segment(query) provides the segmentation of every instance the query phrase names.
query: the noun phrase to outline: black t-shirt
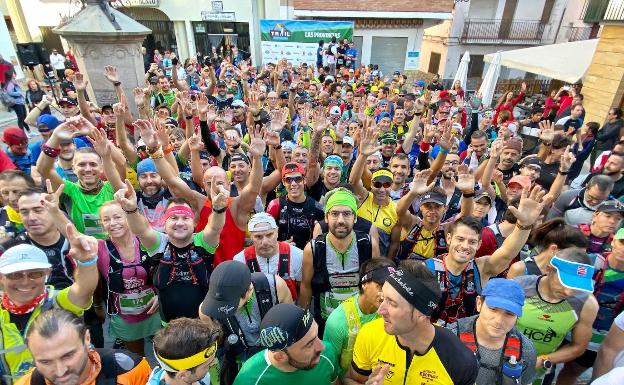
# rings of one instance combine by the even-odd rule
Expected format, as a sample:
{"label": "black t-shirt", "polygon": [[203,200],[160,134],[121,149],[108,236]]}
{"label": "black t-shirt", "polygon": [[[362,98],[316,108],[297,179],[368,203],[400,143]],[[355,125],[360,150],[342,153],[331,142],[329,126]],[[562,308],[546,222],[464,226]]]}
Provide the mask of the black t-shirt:
{"label": "black t-shirt", "polygon": [[284,206],[281,206],[282,200],[280,200],[279,215],[278,225],[280,230],[278,237],[278,241],[287,241],[291,236],[297,247],[303,250],[308,242],[311,240],[315,221],[321,221],[324,217],[324,213],[322,208],[318,202],[307,196],[306,201],[300,203],[294,202],[288,200]]}
{"label": "black t-shirt", "polygon": [[313,198],[315,201],[320,202],[322,197],[326,194],[329,190],[325,185],[321,176],[319,178],[316,183],[312,186],[308,188],[307,192],[309,197]]}
{"label": "black t-shirt", "polygon": [[559,167],[560,165],[558,161],[551,164],[547,164],[540,160],[541,170],[540,177],[536,181],[536,183],[546,190],[550,189],[558,173]]}
{"label": "black t-shirt", "polygon": [[227,108],[231,108],[231,106],[234,100],[232,97],[224,99],[222,99],[212,95],[211,94],[208,98],[209,103],[212,104],[216,105],[218,110],[222,110],[227,107]]}
{"label": "black t-shirt", "polygon": [[519,172],[519,166],[518,164],[514,164],[510,169],[506,170],[502,170],[497,167],[497,170],[501,172],[503,175],[503,180],[506,186],[508,184],[510,179]]}
{"label": "black t-shirt", "polygon": [[439,83],[430,83],[427,87],[428,90],[433,91],[441,91],[445,88]]}

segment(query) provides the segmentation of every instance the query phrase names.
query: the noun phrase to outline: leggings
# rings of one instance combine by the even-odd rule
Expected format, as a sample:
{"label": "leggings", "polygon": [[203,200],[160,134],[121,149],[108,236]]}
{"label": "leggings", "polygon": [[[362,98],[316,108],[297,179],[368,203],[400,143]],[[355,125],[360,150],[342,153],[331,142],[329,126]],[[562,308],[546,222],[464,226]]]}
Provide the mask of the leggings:
{"label": "leggings", "polygon": [[23,104],[15,104],[12,108],[15,112],[17,116],[17,123],[20,128],[25,131],[29,131],[30,130],[29,126],[25,123],[24,119],[25,119],[27,115],[26,106]]}

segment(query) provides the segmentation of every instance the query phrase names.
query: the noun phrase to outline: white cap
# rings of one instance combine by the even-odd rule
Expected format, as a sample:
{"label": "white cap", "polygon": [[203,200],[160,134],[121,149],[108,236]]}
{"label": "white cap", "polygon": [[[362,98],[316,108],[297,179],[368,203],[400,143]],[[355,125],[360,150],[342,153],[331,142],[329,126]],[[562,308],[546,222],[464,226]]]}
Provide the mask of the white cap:
{"label": "white cap", "polygon": [[236,100],[234,100],[231,105],[234,107],[241,107],[245,108],[246,106],[246,105],[242,100],[238,99]]}
{"label": "white cap", "polygon": [[268,230],[277,229],[277,225],[275,219],[269,214],[265,212],[261,212],[253,215],[250,219],[248,223],[248,231],[251,232],[264,231]]}
{"label": "white cap", "polygon": [[0,274],[7,274],[21,271],[37,269],[44,269],[52,267],[44,251],[34,245],[28,244],[21,244],[12,247],[5,251],[0,258]]}
{"label": "white cap", "polygon": [[452,128],[458,130],[461,135],[463,132],[463,128],[461,124],[459,123],[453,123],[452,126]]}
{"label": "white cap", "polygon": [[345,136],[343,139],[343,144],[350,144],[348,145],[354,146],[354,139],[349,136]]}
{"label": "white cap", "polygon": [[339,115],[341,114],[339,106],[332,106],[330,110],[330,115]]}

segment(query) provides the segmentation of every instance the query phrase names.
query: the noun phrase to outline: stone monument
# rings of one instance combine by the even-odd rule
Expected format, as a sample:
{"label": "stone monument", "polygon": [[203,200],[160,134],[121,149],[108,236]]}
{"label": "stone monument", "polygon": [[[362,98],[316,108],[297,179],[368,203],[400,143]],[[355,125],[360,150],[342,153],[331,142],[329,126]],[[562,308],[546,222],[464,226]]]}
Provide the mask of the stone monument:
{"label": "stone monument", "polygon": [[141,47],[144,38],[151,33],[151,30],[129,17],[109,6],[106,0],[83,0],[86,6],[66,22],[53,29],[53,32],[63,37],[74,50],[78,67],[88,81],[87,93],[91,101],[95,101],[98,106],[116,103],[117,99],[112,85],[103,75],[105,66],[110,65],[117,67],[118,74],[130,106],[136,116],[136,107],[131,93],[134,88],[144,86],[144,68]]}

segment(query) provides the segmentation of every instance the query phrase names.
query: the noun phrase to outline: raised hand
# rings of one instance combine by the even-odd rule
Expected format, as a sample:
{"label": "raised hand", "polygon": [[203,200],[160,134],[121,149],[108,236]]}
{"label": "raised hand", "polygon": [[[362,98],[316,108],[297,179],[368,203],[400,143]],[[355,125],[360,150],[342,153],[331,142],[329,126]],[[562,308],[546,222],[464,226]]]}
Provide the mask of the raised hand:
{"label": "raised hand", "polygon": [[522,195],[518,208],[511,206],[507,207],[517,219],[517,223],[522,226],[528,226],[534,224],[539,218],[547,201],[543,199],[546,193],[540,186],[535,186],[530,191],[528,187],[524,189]]}
{"label": "raised hand", "polygon": [[360,140],[359,152],[363,155],[367,157],[371,155],[377,151],[381,150],[382,146],[378,144],[377,138],[378,136],[378,130],[375,126],[367,128],[369,129],[364,130],[363,134]]}
{"label": "raised hand", "polygon": [[122,116],[126,111],[126,105],[122,103],[117,103],[113,104],[113,110],[116,116]]}
{"label": "raised hand", "polygon": [[278,132],[272,131],[266,131],[264,137],[265,140],[267,145],[274,146],[279,146],[281,142],[280,136]]}
{"label": "raised hand", "polygon": [[429,124],[425,124],[423,133],[425,142],[431,143],[435,135],[437,128],[433,125]]}
{"label": "raised hand", "polygon": [[501,138],[497,138],[497,139],[493,141],[490,150],[490,158],[496,160],[500,158],[504,144],[504,140]]}
{"label": "raised hand", "polygon": [[526,82],[522,82],[521,87],[521,92],[524,93],[527,91],[527,84]]}
{"label": "raised hand", "polygon": [[327,117],[323,108],[317,108],[314,112],[313,117],[314,127],[314,131],[317,132],[323,132],[329,127],[331,123],[327,118]]}
{"label": "raised hand", "polygon": [[504,184],[504,177],[502,172],[498,170],[494,170],[492,177],[492,180],[497,183],[496,184],[500,186]]}
{"label": "raised hand", "polygon": [[456,180],[455,186],[463,193],[470,193],[474,191],[475,185],[475,180],[474,175],[470,173],[468,169],[468,165],[462,164],[458,166],[457,182]]}
{"label": "raised hand", "polygon": [[452,140],[451,127],[450,122],[446,121],[444,124],[444,130],[442,134],[439,139],[438,143],[442,149],[447,150],[451,148],[452,144]]}
{"label": "raised hand", "polygon": [[109,65],[104,68],[104,75],[109,82],[114,83],[119,81],[118,73],[117,72],[117,68]]}
{"label": "raised hand", "polygon": [[366,106],[369,108],[375,108],[377,105],[377,99],[375,96],[371,95],[369,95],[366,100]]}
{"label": "raised hand", "polygon": [[572,165],[576,160],[576,158],[572,152],[571,151],[571,147],[569,144],[566,148],[565,152],[561,155],[560,162],[560,171],[564,172],[568,172],[570,169]]}
{"label": "raised hand", "polygon": [[217,178],[213,177],[211,184],[210,192],[212,205],[213,209],[220,210],[224,209],[227,205],[227,200],[229,197],[230,193],[229,189],[226,189],[223,185],[215,183]]}
{"label": "raised hand", "polygon": [[431,175],[431,171],[432,170],[429,169],[415,172],[414,177],[410,186],[410,190],[418,195],[423,195],[435,186],[435,181],[427,185],[428,180]]}
{"label": "raised hand", "polygon": [[131,183],[126,178],[125,183],[125,187],[120,189],[114,194],[114,198],[120,205],[124,211],[129,212],[133,212],[137,207],[137,198],[136,193]]}
{"label": "raised hand", "polygon": [[159,143],[158,138],[152,124],[149,120],[138,120],[134,122],[134,126],[139,129],[141,138],[143,139],[145,143],[147,148],[155,149],[159,147]]}
{"label": "raised hand", "polygon": [[283,109],[277,109],[270,112],[271,120],[270,125],[270,129],[273,131],[278,132],[282,130],[285,126],[287,121],[287,117]]}
{"label": "raised hand", "polygon": [[46,194],[42,194],[41,198],[41,202],[46,210],[51,213],[52,212],[57,212],[61,210],[59,205],[61,196],[63,192],[64,188],[64,184],[59,185],[58,189],[55,191],[53,190],[52,185],[50,179],[46,179],[46,186],[47,192]]}
{"label": "raised hand", "polygon": [[260,112],[259,92],[255,91],[251,91],[249,95],[248,102],[248,110],[251,114],[256,115]]}
{"label": "raised hand", "polygon": [[80,73],[76,73],[71,77],[69,79],[71,83],[72,81],[72,83],[76,89],[76,91],[85,91],[88,84],[88,80],[84,79],[84,75]]}
{"label": "raised hand", "polygon": [[195,151],[198,152],[203,151],[205,147],[203,141],[202,143],[201,137],[198,133],[194,133],[188,140],[188,144],[191,151]]}
{"label": "raised hand", "polygon": [[348,124],[342,119],[338,121],[334,130],[336,137],[337,140],[342,140],[346,136],[348,129]]}
{"label": "raised hand", "polygon": [[96,238],[82,234],[76,228],[73,223],[67,223],[66,228],[66,237],[70,245],[70,250],[68,255],[75,260],[83,262],[91,260],[97,256],[98,247],[98,243]]}
{"label": "raised hand", "polygon": [[143,107],[145,103],[145,99],[144,90],[138,87],[133,89],[133,95],[135,103],[137,107],[138,108]]}
{"label": "raised hand", "polygon": [[154,119],[154,124],[156,135],[158,139],[159,144],[164,148],[168,146],[169,144],[169,135],[167,129],[167,127],[159,120],[161,119]]}
{"label": "raised hand", "polygon": [[63,123],[56,128],[53,132],[53,136],[59,139],[64,140],[72,139],[72,138],[80,136],[87,136],[95,127],[85,118],[81,116],[76,116],[68,119]]}
{"label": "raised hand", "polygon": [[258,157],[262,156],[265,152],[266,148],[266,143],[263,137],[264,135],[264,130],[261,125],[255,125],[257,126],[249,130],[250,143],[249,148],[249,154],[253,157]]}
{"label": "raised hand", "polygon": [[111,154],[111,142],[107,138],[106,134],[103,129],[99,128],[94,128],[91,132],[87,137],[89,141],[93,146],[94,149],[103,159]]}
{"label": "raised hand", "polygon": [[555,133],[554,127],[554,123],[549,121],[550,120],[544,120],[539,122],[540,133],[539,134],[539,139],[543,142],[550,143],[554,139]]}

